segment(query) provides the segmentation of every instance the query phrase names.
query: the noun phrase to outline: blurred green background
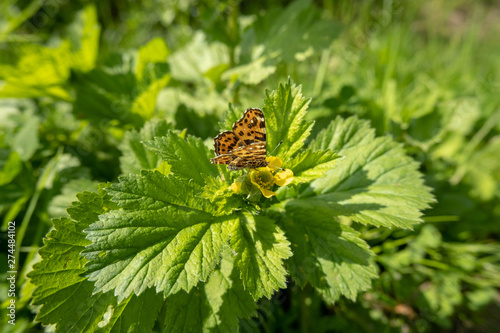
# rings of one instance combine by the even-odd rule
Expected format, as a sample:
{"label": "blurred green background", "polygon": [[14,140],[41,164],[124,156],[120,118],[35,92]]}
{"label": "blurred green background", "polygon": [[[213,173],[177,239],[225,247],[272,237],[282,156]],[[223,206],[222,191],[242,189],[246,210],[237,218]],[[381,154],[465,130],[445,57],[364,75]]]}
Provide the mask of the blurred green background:
{"label": "blurred green background", "polygon": [[[40,331],[44,328],[32,322],[37,310],[30,305],[32,287],[23,276],[31,270],[43,237],[51,227],[51,218],[65,216],[65,207],[75,199],[75,193],[97,189],[97,182],[115,181],[128,161],[119,144],[127,130],[140,130],[146,121],[157,117],[204,139],[216,136],[229,103],[242,110],[251,107],[261,107],[265,89],[272,89],[290,76],[312,100],[307,117],[317,122],[313,131],[319,131],[338,115],[355,115],[369,120],[379,135],[389,135],[403,144],[407,152],[420,163],[428,185],[432,187],[438,203],[424,215],[425,222],[412,232],[358,227],[377,255],[380,278],[374,281],[374,288],[358,297],[357,302],[343,300],[329,307],[310,289],[291,286],[271,299],[259,301],[259,317],[241,323],[241,331],[294,332],[357,332],[361,331],[408,332],[496,332],[500,324],[500,100],[500,3],[493,1],[442,0],[430,1],[159,1],[25,1],[3,0],[0,5],[0,214],[3,233],[10,221],[16,220],[19,269],[17,325],[9,331]],[[2,247],[0,288],[1,322],[5,326],[7,253]],[[127,170],[140,170],[139,165],[128,165]],[[7,234],[2,233],[1,244],[7,244]]]}

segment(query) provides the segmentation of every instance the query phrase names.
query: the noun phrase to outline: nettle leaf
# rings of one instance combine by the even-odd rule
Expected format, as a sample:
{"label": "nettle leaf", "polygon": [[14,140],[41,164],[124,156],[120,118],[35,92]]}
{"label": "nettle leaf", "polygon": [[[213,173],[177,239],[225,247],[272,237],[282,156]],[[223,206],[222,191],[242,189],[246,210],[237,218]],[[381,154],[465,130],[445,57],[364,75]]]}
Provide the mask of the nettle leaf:
{"label": "nettle leaf", "polygon": [[158,63],[163,63],[167,61],[167,58],[171,53],[163,39],[158,37],[153,39],[145,45],[139,49],[138,53],[138,57],[136,67],[136,75],[140,82],[142,81],[148,66]]}
{"label": "nettle leaf", "polygon": [[[45,324],[57,324],[61,330],[71,330],[70,321],[81,331],[113,331],[128,327],[136,331],[150,331],[161,310],[159,325],[166,331],[234,331],[238,329],[238,320],[255,314],[255,301],[262,297],[270,298],[276,290],[286,287],[287,275],[285,260],[293,279],[301,286],[309,282],[328,303],[333,303],[342,295],[354,300],[360,292],[369,289],[376,272],[369,247],[352,228],[339,222],[344,215],[357,222],[378,226],[409,228],[420,221],[420,213],[433,199],[423,182],[416,163],[406,155],[402,147],[387,137],[376,137],[368,122],[352,117],[345,120],[337,118],[304,149],[304,145],[313,125],[304,119],[309,100],[302,97],[299,87],[289,81],[267,94],[264,105],[270,150],[283,138],[277,155],[284,161],[284,167],[293,169],[298,184],[283,196],[252,205],[230,190],[231,180],[243,173],[210,164],[212,155],[201,139],[171,131],[165,123],[150,123],[139,133],[128,134],[122,147],[125,153],[133,156],[123,162],[132,171],[147,169],[120,178],[119,182],[96,193],[85,193],[68,209],[71,219],[59,219],[41,254],[43,258],[30,276],[37,288],[35,304],[43,304],[38,317]],[[158,172],[159,158],[170,167],[169,172]],[[64,276],[65,280],[50,281],[54,274]],[[137,310],[148,303],[147,312]],[[139,146],[141,140],[149,152]],[[234,110],[230,110],[231,117],[236,117]],[[83,312],[85,318],[76,317]]]}
{"label": "nettle leaf", "polygon": [[[228,107],[227,113],[226,111],[224,115],[224,120],[219,123],[220,127],[220,131],[231,130],[234,123],[239,120],[242,116],[243,112],[232,104],[230,103]],[[259,108],[256,105],[255,108]]]}
{"label": "nettle leaf", "polygon": [[263,16],[259,16],[243,34],[239,45],[241,61],[239,65],[226,71],[221,78],[225,79],[238,80],[246,84],[258,84],[275,72],[279,61],[291,62],[303,60],[314,54],[320,54],[322,50],[328,48],[341,32],[340,26],[335,21],[322,19],[321,10],[312,5],[311,1],[295,1],[285,8],[274,8],[267,11]]}
{"label": "nettle leaf", "polygon": [[[341,33],[340,25],[335,21],[322,19],[322,15],[321,10],[315,7],[310,0],[293,1],[285,10],[276,8],[270,10],[263,16],[258,18],[242,37],[242,44],[248,43],[255,47],[268,57],[282,59],[286,61],[300,60],[306,57],[304,54],[309,48],[313,50],[312,54],[321,52],[321,50],[329,47],[333,41]],[[255,57],[261,53],[257,50],[252,50]]]}
{"label": "nettle leaf", "polygon": [[28,112],[23,122],[21,127],[18,131],[14,136],[12,140],[12,146],[13,150],[17,152],[18,156],[24,161],[28,161],[35,153],[39,146],[40,142],[39,135],[38,131],[40,123],[40,118],[35,115],[31,112]]}
{"label": "nettle leaf", "polygon": [[321,177],[325,176],[326,172],[335,167],[343,157],[338,155],[336,152],[329,150],[319,150],[315,151],[308,149],[297,155],[287,163],[286,167],[294,171],[293,183],[301,183],[308,182]]}
{"label": "nettle leaf", "polygon": [[17,152],[1,149],[0,152],[0,187],[10,183],[22,170],[23,166],[23,162],[21,158]]}
{"label": "nettle leaf", "polygon": [[276,70],[275,60],[270,60],[266,57],[260,57],[252,62],[231,68],[226,71],[221,75],[221,79],[234,81],[238,80],[245,84],[251,85],[255,85],[263,81],[268,77],[273,74]]}
{"label": "nettle leaf", "polygon": [[94,68],[98,54],[100,32],[101,28],[97,16],[97,11],[95,5],[88,5],[76,14],[75,21],[68,27],[69,34],[69,38],[72,43],[72,65],[74,69],[85,72]]}
{"label": "nettle leaf", "polygon": [[219,42],[207,42],[204,32],[198,31],[194,35],[189,43],[179,50],[175,52],[169,57],[168,62],[171,68],[173,78],[180,81],[202,82],[210,80],[204,74],[208,72],[212,69],[224,64],[230,63],[228,46]]}
{"label": "nettle leaf", "polygon": [[27,275],[36,287],[33,296],[33,305],[41,305],[35,320],[40,322],[44,325],[55,325],[55,332],[96,332],[99,328],[103,332],[120,332],[122,327],[129,327],[131,332],[150,332],[157,316],[150,315],[158,312],[163,303],[163,297],[159,296],[151,290],[139,296],[133,296],[118,305],[118,298],[111,293],[94,293],[94,284],[88,281],[83,275],[85,271],[85,258],[81,257],[80,253],[89,242],[82,231],[100,215],[109,209],[116,208],[116,204],[112,203],[104,191],[100,190],[100,194],[88,192],[78,194],[79,202],[74,202],[68,209],[69,215],[77,220],[65,218],[53,220],[54,228],[47,236],[44,241],[44,245],[39,251],[42,261],[34,265],[34,270]]}
{"label": "nettle leaf", "polygon": [[241,199],[232,199],[233,194],[222,196],[223,200],[213,197],[221,187],[221,181],[216,179],[218,168],[210,164],[207,150],[202,141],[191,136],[184,139],[173,132],[168,132],[166,136],[156,138],[145,145],[162,157],[172,168],[168,177],[157,171],[142,171],[140,175],[133,174],[121,178],[120,182],[107,190],[121,208],[101,215],[98,222],[92,224],[86,231],[91,244],[87,246],[84,255],[90,261],[87,265],[90,280],[95,281],[96,291],[106,292],[112,289],[120,301],[134,294],[139,294],[153,286],[166,297],[182,290],[189,291],[201,281],[206,281],[219,263],[221,250],[229,244],[233,248],[243,284],[255,300],[263,296],[270,297],[274,291],[285,286],[286,274],[282,261],[291,255],[288,244],[281,230],[273,224],[272,220],[240,213],[232,213],[237,204],[241,204]]}
{"label": "nettle leaf", "polygon": [[153,139],[158,136],[164,136],[174,127],[165,121],[151,121],[146,123],[142,129],[138,132],[134,130],[126,132],[122,141],[119,146],[122,152],[122,156],[120,158],[120,164],[123,174],[134,173],[139,173],[141,169],[152,169],[156,168],[160,165],[161,161],[156,154],[148,150],[143,143]]}
{"label": "nettle leaf", "polygon": [[139,52],[138,61],[136,66],[132,53],[114,54],[108,57],[106,67],[95,68],[89,72],[77,74],[75,82],[76,94],[74,105],[74,112],[83,115],[96,121],[102,121],[103,118],[116,120],[138,126],[143,125],[144,121],[149,120],[154,116],[157,97],[161,89],[167,85],[171,78],[165,58],[162,63],[158,58],[145,56]]}
{"label": "nettle leaf", "polygon": [[72,70],[87,71],[94,67],[97,56],[100,31],[95,6],[89,4],[75,15],[75,21],[67,28],[68,38],[63,39],[57,48],[47,47],[31,43],[21,43],[14,48],[13,59],[18,59],[16,64],[0,64],[0,78],[6,81],[0,88],[0,97],[34,98],[47,96],[66,101],[72,101],[71,93],[66,85]]}
{"label": "nettle leaf", "polygon": [[290,249],[290,245],[283,232],[271,219],[260,216],[255,216],[248,214],[244,214],[238,219],[233,221],[231,228],[231,247],[236,252],[235,265],[240,269],[241,275],[240,275],[246,290],[250,292],[255,300],[263,296],[270,297],[276,289],[286,287],[286,271],[283,265],[282,261],[290,257],[292,253]]}
{"label": "nettle leaf", "polygon": [[89,179],[90,177],[86,178],[82,178],[72,179],[68,181],[64,181],[64,184],[61,189],[61,194],[53,197],[47,208],[49,215],[54,218],[63,217],[69,216],[66,210],[69,205],[75,200],[75,195],[80,192],[85,191],[95,191],[98,187],[98,182]]}
{"label": "nettle leaf", "polygon": [[415,224],[421,222],[421,210],[428,208],[430,203],[434,200],[429,188],[423,185],[422,174],[418,172],[418,163],[406,155],[402,146],[387,137],[375,137],[375,132],[369,126],[367,121],[359,120],[356,116],[345,119],[338,117],[330,125],[327,129],[323,130],[309,146],[312,149],[337,149],[345,158],[338,166],[327,173],[326,177],[318,179],[312,182],[307,190],[302,193],[296,203],[302,206],[330,212],[331,216],[347,216],[360,223],[388,227],[410,228]]}
{"label": "nettle leaf", "polygon": [[190,135],[185,139],[170,130],[165,136],[157,137],[153,140],[145,143],[145,146],[155,153],[171,166],[171,171],[178,177],[190,182],[195,186],[199,188],[204,187],[206,183],[205,179],[210,176],[215,177],[218,175],[217,168],[210,164],[210,156],[208,150],[201,139],[195,137]]}
{"label": "nettle leaf", "polygon": [[238,331],[239,325],[239,318],[248,318],[256,314],[256,304],[252,298],[244,289],[239,281],[238,272],[234,267],[232,255],[230,251],[226,248],[223,253],[220,269],[213,272],[206,284],[197,290],[192,290],[189,294],[182,291],[170,297],[166,306],[165,317],[165,326],[164,331],[169,332],[184,332],[189,331],[196,332],[205,331],[232,332]]}
{"label": "nettle leaf", "polygon": [[84,252],[85,257],[90,261],[87,265],[90,280],[95,282],[96,290],[105,292],[114,289],[120,301],[133,293],[138,294],[153,286],[167,296],[182,290],[189,291],[201,281],[205,281],[219,263],[221,250],[231,238],[231,246],[236,253],[236,264],[241,272],[241,277],[246,290],[256,299],[262,296],[270,297],[274,290],[285,286],[286,276],[282,261],[291,255],[288,244],[281,230],[268,219],[238,214],[222,216],[214,216],[218,211],[209,201],[195,196],[196,191],[185,180],[176,178],[172,175],[166,177],[157,171],[142,171],[141,175],[132,175],[121,178],[120,183],[111,187],[108,191],[123,209],[109,212],[100,216],[100,221],[92,224],[87,230],[88,238],[92,242]]}
{"label": "nettle leaf", "polygon": [[217,207],[217,215],[230,214],[238,210],[241,210],[242,207],[248,207],[249,205],[243,198],[242,196],[238,196],[233,192],[228,184],[225,180],[220,177],[216,178],[207,178],[207,184],[203,187],[203,191],[197,196],[210,200],[209,201]]}
{"label": "nettle leaf", "polygon": [[266,90],[266,97],[264,101],[264,113],[266,118],[267,140],[267,144],[270,149],[274,149],[282,139],[283,141],[274,154],[282,159],[285,167],[287,162],[297,151],[303,147],[305,141],[309,135],[313,126],[313,122],[304,121],[304,118],[310,99],[302,97],[301,87],[296,85],[289,78],[286,83],[279,85],[278,89],[270,92]]}
{"label": "nettle leaf", "polygon": [[48,96],[67,101],[71,101],[71,96],[65,85],[70,76],[72,55],[70,49],[70,44],[68,40],[63,40],[60,44],[58,48],[50,48],[35,44],[26,43],[17,46],[12,55],[13,59],[17,60],[15,64],[8,64],[0,63],[0,79],[5,81],[0,88],[0,97],[27,98],[34,98]]}
{"label": "nettle leaf", "polygon": [[286,215],[281,224],[290,240],[294,253],[293,257],[288,261],[288,266],[293,279],[302,286],[309,282],[323,297],[328,302],[333,304],[342,294],[354,301],[358,293],[371,288],[371,280],[377,276],[375,267],[370,259],[373,254],[366,243],[360,238],[358,233],[351,228],[332,220],[331,216],[320,210],[306,209],[291,202],[285,206]]}
{"label": "nettle leaf", "polygon": [[143,90],[137,88],[137,82],[135,77],[131,70],[132,65],[131,60],[124,57],[113,57],[113,68],[97,68],[85,73],[76,73],[76,80],[75,84],[76,98],[74,104],[74,113],[79,116],[92,119],[97,122],[103,119],[116,119],[123,123],[140,124],[142,125],[143,121],[138,114],[131,113],[131,106],[134,102],[135,97]]}
{"label": "nettle leaf", "polygon": [[150,119],[154,116],[155,112],[156,104],[156,100],[159,92],[163,88],[170,82],[170,75],[166,74],[165,75],[157,79],[152,80],[149,85],[142,87],[143,91],[134,99],[131,108],[131,113],[140,115],[144,119]]}
{"label": "nettle leaf", "polygon": [[167,296],[176,293],[182,289],[188,291],[200,281],[204,281],[219,263],[220,252],[229,237],[228,228],[231,217],[214,217],[211,213],[216,212],[209,201],[195,196],[195,192],[188,182],[170,175],[166,177],[158,171],[142,171],[141,175],[132,175],[121,178],[119,183],[110,187],[108,191],[114,198],[122,209],[110,212],[100,216],[98,222],[92,224],[86,231],[92,244],[88,245],[84,253],[89,262],[87,266],[90,280],[95,281],[96,291],[104,291],[114,290],[120,301],[133,293],[140,294],[148,288],[153,286]]}

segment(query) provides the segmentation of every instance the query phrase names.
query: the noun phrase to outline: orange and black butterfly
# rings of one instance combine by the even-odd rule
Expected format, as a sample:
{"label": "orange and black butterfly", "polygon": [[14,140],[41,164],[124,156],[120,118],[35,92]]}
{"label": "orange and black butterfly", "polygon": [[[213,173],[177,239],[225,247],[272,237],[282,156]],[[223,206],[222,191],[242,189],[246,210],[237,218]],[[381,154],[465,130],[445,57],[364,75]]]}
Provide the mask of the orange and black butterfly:
{"label": "orange and black butterfly", "polygon": [[244,113],[241,119],[234,123],[231,131],[224,131],[214,138],[214,145],[216,157],[209,160],[214,164],[227,164],[229,170],[238,170],[246,168],[250,169],[267,166],[266,157],[266,130],[264,114],[259,108],[249,108]]}

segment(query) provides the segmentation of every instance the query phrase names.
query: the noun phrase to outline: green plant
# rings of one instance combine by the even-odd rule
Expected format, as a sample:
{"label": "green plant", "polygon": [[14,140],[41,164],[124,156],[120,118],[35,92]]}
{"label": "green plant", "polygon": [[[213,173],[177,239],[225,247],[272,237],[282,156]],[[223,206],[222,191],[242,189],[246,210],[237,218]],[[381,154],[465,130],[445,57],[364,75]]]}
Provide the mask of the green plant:
{"label": "green plant", "polygon": [[[167,331],[192,329],[193,322],[204,330],[216,327],[230,332],[238,328],[238,320],[255,314],[255,301],[263,297],[271,297],[275,290],[286,287],[287,270],[298,285],[311,284],[326,302],[333,303],[342,295],[354,300],[360,291],[367,290],[376,274],[371,251],[348,221],[390,228],[410,228],[420,221],[420,212],[433,200],[416,169],[418,165],[405,155],[401,147],[386,137],[376,138],[367,123],[356,118],[337,119],[308,144],[308,148],[302,148],[313,124],[303,120],[309,101],[301,96],[300,89],[289,81],[267,95],[263,108],[266,115],[268,140],[270,147],[281,138],[286,138],[275,154],[295,173],[292,184],[277,191],[277,199],[270,200],[264,197],[256,204],[233,192],[229,185],[242,173],[227,171],[225,166],[210,165],[210,152],[200,139],[187,134],[186,138],[163,125],[163,134],[157,130],[162,124],[151,125],[157,137],[143,144],[168,164],[169,168],[152,169],[122,177],[116,185],[101,185],[99,193],[83,192],[68,210],[70,217],[54,221],[56,229],[49,234],[46,244],[40,251],[42,260],[29,275],[34,286],[34,305],[42,305],[37,318],[45,325],[56,324],[62,330],[94,331],[98,326],[110,331],[126,319],[151,327],[158,319]],[[149,310],[140,317],[131,317],[127,310],[147,305]],[[199,311],[183,312],[183,305],[199,306]],[[342,162],[332,148],[338,149],[345,158]],[[75,306],[76,301],[79,311],[67,311]]]}
{"label": "green plant", "polygon": [[[181,2],[104,0],[99,2],[6,2],[0,5],[0,115],[0,212],[4,232],[10,221],[16,221],[15,297],[7,295],[12,285],[6,279],[8,251],[0,254],[0,325],[4,332],[42,331],[44,324],[56,324],[55,331],[157,331],[188,330],[326,332],[366,331],[423,332],[472,330],[496,332],[500,278],[499,235],[500,197],[498,61],[497,5],[486,1],[471,2],[327,1],[254,1],[250,2],[199,0]],[[221,130],[228,130],[247,107],[261,107],[266,117],[268,154],[283,139],[283,144],[267,158],[275,166],[281,165],[287,172],[270,168],[253,171],[228,171],[225,166],[211,165],[213,138]],[[16,300],[16,326],[7,323],[7,304]],[[11,236],[0,234],[2,245]]]}

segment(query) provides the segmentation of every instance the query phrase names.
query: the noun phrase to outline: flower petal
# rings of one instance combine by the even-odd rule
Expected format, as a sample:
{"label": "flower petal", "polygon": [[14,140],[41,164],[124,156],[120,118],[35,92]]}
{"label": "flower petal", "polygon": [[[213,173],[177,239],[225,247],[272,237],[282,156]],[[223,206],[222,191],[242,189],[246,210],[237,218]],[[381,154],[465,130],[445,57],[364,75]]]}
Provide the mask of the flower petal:
{"label": "flower petal", "polygon": [[260,190],[264,196],[264,197],[269,198],[274,195],[276,195],[276,193],[265,188],[264,187],[260,187]]}
{"label": "flower petal", "polygon": [[267,167],[272,171],[274,171],[281,168],[282,162],[282,160],[278,157],[276,157],[270,156],[266,158],[268,165]]}
{"label": "flower petal", "polygon": [[232,191],[236,193],[240,193],[241,192],[242,182],[235,182],[233,183],[232,183],[230,188],[231,188]]}
{"label": "flower petal", "polygon": [[286,170],[280,171],[274,176],[275,182],[278,186],[285,186],[291,183],[293,179],[293,174],[292,170],[288,169],[284,169]]}
{"label": "flower petal", "polygon": [[250,176],[251,182],[259,187],[269,187],[273,185],[274,183],[274,177],[272,173],[265,168],[260,168],[251,171]]}

